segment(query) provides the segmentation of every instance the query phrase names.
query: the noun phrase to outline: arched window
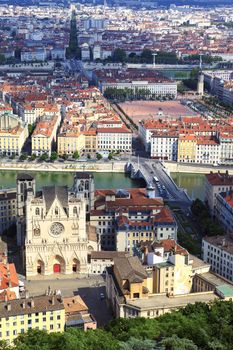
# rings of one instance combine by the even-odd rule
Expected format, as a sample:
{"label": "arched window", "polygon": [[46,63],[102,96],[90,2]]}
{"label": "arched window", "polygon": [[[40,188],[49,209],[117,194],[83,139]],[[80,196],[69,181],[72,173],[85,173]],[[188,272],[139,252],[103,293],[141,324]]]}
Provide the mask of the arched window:
{"label": "arched window", "polygon": [[73,214],[76,215],[77,215],[77,207],[74,207],[73,210]]}
{"label": "arched window", "polygon": [[40,230],[41,229],[38,228],[34,229],[34,236],[40,236]]}
{"label": "arched window", "polygon": [[57,206],[55,209],[55,215],[58,215],[59,214],[59,210]]}
{"label": "arched window", "polygon": [[35,214],[38,215],[40,214],[40,211],[38,207],[37,207],[35,211]]}
{"label": "arched window", "polygon": [[88,190],[89,188],[89,182],[87,180],[85,183],[85,190]]}

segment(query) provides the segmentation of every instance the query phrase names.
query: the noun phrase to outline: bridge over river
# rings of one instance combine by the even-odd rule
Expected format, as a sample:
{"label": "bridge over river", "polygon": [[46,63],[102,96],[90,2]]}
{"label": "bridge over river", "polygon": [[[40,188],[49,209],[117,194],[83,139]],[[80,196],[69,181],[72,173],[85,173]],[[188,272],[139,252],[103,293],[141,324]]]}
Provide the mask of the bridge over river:
{"label": "bridge over river", "polygon": [[125,168],[126,172],[130,174],[131,178],[143,178],[147,184],[148,187],[154,187],[155,189],[156,196],[160,196],[170,202],[175,202],[181,204],[179,205],[189,207],[192,202],[185,189],[178,187],[169,174],[168,170],[166,168],[161,162],[157,161],[143,159],[139,162],[133,161],[128,161]]}

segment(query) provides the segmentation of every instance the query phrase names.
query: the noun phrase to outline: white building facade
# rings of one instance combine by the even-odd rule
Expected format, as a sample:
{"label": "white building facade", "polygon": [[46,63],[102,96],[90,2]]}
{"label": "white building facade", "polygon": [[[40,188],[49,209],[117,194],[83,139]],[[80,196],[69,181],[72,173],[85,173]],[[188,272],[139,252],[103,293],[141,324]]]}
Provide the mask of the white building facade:
{"label": "white building facade", "polygon": [[213,237],[205,237],[202,241],[202,256],[203,260],[211,265],[211,269],[218,274],[226,278],[231,281],[233,281],[233,243],[228,239],[223,236],[217,236]]}
{"label": "white building facade", "polygon": [[170,133],[164,132],[162,133],[156,133],[152,134],[151,139],[151,143],[150,154],[151,158],[155,158],[160,159],[172,161],[177,161],[178,147],[178,135],[168,134]]}

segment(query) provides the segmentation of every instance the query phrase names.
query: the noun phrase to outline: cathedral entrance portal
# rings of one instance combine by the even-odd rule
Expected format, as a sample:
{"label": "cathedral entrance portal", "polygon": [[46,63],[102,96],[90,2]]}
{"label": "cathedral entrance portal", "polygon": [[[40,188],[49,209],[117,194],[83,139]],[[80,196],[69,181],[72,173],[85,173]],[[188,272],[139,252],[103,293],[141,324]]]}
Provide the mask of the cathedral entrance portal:
{"label": "cathedral entrance portal", "polygon": [[43,261],[39,260],[37,262],[37,274],[44,274],[44,265]]}
{"label": "cathedral entrance portal", "polygon": [[80,263],[78,259],[73,259],[73,263],[72,268],[73,272],[76,273],[80,271]]}
{"label": "cathedral entrance portal", "polygon": [[53,267],[53,272],[56,273],[64,273],[65,271],[65,263],[62,257],[58,256],[56,256],[54,260]]}
{"label": "cathedral entrance portal", "polygon": [[54,264],[53,267],[53,272],[56,273],[60,273],[61,271],[61,267],[59,263],[58,264]]}

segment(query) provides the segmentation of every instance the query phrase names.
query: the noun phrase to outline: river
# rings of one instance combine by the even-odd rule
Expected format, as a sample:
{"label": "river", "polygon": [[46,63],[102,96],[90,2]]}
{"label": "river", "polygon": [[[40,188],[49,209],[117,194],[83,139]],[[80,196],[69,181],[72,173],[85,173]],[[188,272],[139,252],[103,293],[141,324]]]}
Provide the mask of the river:
{"label": "river", "polygon": [[[132,180],[126,175],[122,173],[93,173],[95,182],[95,189],[106,188],[135,188],[144,187],[145,185],[144,180]],[[192,199],[199,198],[202,200],[204,199],[204,175],[198,174],[176,173],[171,174],[176,183],[181,187],[186,188],[189,194]],[[29,172],[34,175],[36,179],[36,186],[38,190],[43,186],[54,185],[67,185],[71,187],[73,183],[73,173],[47,172]],[[13,171],[0,171],[0,184],[1,188],[9,188],[16,187],[16,180],[17,172]]]}
{"label": "river", "polygon": [[186,189],[190,197],[193,199],[200,198],[198,199],[204,200],[204,187],[205,177],[203,174],[181,173],[171,173],[171,176],[178,186]]}
{"label": "river", "polygon": [[[126,188],[137,188],[146,186],[143,180],[133,180],[129,178],[129,177],[122,173],[93,173],[95,182],[95,189],[106,188],[119,188],[117,189]],[[73,178],[74,174],[65,172],[64,173],[58,172],[27,172],[31,174],[36,178],[36,187],[38,191],[42,186],[57,185],[67,185],[71,187],[73,183]],[[16,181],[17,171],[0,171],[0,184],[1,188],[9,188],[16,187]]]}

